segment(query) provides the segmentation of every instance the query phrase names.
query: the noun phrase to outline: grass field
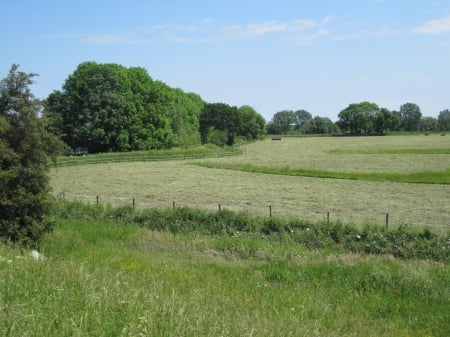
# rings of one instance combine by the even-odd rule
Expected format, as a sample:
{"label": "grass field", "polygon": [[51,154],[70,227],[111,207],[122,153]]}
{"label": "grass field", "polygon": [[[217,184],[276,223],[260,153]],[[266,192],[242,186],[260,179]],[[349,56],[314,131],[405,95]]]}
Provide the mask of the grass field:
{"label": "grass field", "polygon": [[[318,178],[255,173],[198,167],[186,161],[109,163],[93,165],[53,168],[51,182],[54,194],[70,199],[76,199],[94,203],[98,195],[101,203],[122,204],[131,204],[133,197],[137,207],[172,207],[173,200],[177,205],[208,209],[217,209],[219,204],[223,208],[246,211],[262,215],[269,215],[269,205],[274,215],[284,217],[299,217],[314,221],[324,221],[329,211],[331,221],[337,220],[359,224],[370,223],[383,225],[388,212],[390,225],[410,224],[419,226],[427,225],[446,230],[450,225],[450,186],[442,184],[416,184],[397,182]],[[207,161],[219,165],[252,165],[258,167],[301,169],[334,172],[362,172],[378,174],[422,174],[426,172],[443,172],[450,168],[450,136],[430,135],[417,135],[397,137],[284,138],[280,141],[267,140],[243,146],[243,154],[239,156],[191,161],[193,164]]]}
{"label": "grass field", "polygon": [[[122,208],[87,206],[83,203],[59,203],[53,215],[55,230],[46,235],[38,245],[44,259],[34,260],[26,248],[0,243],[0,336],[131,336],[197,336],[328,336],[448,337],[450,304],[449,225],[450,185],[305,177],[272,173],[283,168],[336,172],[365,172],[369,174],[417,174],[447,170],[450,166],[448,136],[411,136],[406,137],[332,138],[287,138],[277,142],[263,141],[246,145],[241,156],[192,160],[112,162],[52,168],[51,176],[52,192],[61,198],[82,200],[91,204],[101,203],[130,205]],[[268,206],[272,205],[273,219],[231,212],[202,212],[188,208],[144,211],[140,208],[171,208],[175,199],[176,205],[207,209],[236,209],[268,216]],[[248,165],[270,168],[267,174],[235,170]],[[274,218],[279,216],[310,219],[317,223]],[[394,227],[403,223],[431,226],[420,230],[408,226]],[[357,224],[353,226],[334,223],[336,219]],[[200,167],[198,163],[213,163],[217,168]],[[386,211],[390,217],[389,229],[384,227]],[[234,166],[233,170],[220,168],[224,164]],[[379,223],[384,226],[362,226],[367,223]],[[133,197],[138,211],[130,208]],[[329,211],[331,223],[324,222]]]}
{"label": "grass field", "polygon": [[100,220],[86,221],[82,219],[65,220],[57,219],[55,231],[44,238],[40,248],[45,258],[35,262],[26,251],[0,244],[0,336],[94,336],[262,336],[353,336],[448,337],[449,280],[450,270],[448,265],[440,262],[412,260],[398,260],[390,256],[367,256],[356,254],[338,254],[332,251],[311,250],[275,235],[264,236],[242,233],[238,236],[220,235],[214,236],[188,232],[175,235],[168,232],[150,231],[132,224]]}

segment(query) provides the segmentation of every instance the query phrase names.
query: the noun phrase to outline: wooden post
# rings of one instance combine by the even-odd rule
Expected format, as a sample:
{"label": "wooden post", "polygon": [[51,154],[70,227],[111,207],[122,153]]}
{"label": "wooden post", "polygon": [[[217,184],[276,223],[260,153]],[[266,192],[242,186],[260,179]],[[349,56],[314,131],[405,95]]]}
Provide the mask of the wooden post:
{"label": "wooden post", "polygon": [[389,222],[389,213],[386,213],[385,224],[386,230],[388,230]]}
{"label": "wooden post", "polygon": [[218,204],[218,210],[221,211],[221,204]]}
{"label": "wooden post", "polygon": [[272,217],[272,207],[273,206],[269,205],[269,216]]}
{"label": "wooden post", "polygon": [[173,209],[175,212],[176,206],[175,201],[173,201]]}
{"label": "wooden post", "polygon": [[65,192],[62,192],[62,199],[64,203],[65,201]]}
{"label": "wooden post", "polygon": [[329,224],[330,218],[330,214],[331,213],[327,212],[327,224]]}
{"label": "wooden post", "polygon": [[133,209],[135,209],[135,198],[133,197],[132,201]]}
{"label": "wooden post", "polygon": [[98,207],[99,203],[99,197],[97,194],[96,199],[96,204]]}

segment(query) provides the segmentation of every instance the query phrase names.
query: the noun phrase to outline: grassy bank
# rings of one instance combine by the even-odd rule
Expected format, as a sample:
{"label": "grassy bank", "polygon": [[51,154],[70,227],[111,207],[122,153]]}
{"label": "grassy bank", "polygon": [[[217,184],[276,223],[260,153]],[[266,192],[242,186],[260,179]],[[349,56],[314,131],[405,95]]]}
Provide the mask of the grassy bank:
{"label": "grassy bank", "polygon": [[[55,231],[44,239],[40,248],[46,259],[33,261],[26,251],[0,244],[0,334],[4,336],[269,336],[447,336],[448,330],[449,283],[450,271],[448,262],[418,259],[397,259],[392,256],[345,252],[333,244],[314,249],[296,239],[297,228],[287,228],[285,224],[252,222],[254,227],[246,225],[242,215],[228,214],[214,230],[203,224],[194,225],[204,214],[184,209],[174,213],[134,214],[128,209],[96,209],[73,204],[61,209],[57,217]],[[321,230],[307,226],[302,234]],[[148,230],[153,223],[159,230]],[[433,233],[422,232],[426,236],[434,237]],[[188,226],[169,225],[178,222]]]}

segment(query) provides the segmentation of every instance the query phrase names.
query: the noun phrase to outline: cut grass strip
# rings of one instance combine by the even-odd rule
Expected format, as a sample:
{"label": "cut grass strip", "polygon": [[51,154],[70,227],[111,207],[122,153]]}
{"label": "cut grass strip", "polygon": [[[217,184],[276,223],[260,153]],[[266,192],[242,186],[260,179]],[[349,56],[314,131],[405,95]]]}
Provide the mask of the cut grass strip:
{"label": "cut grass strip", "polygon": [[202,147],[204,148],[189,149],[185,149],[142,151],[123,153],[107,153],[95,154],[84,156],[73,156],[59,157],[56,161],[51,164],[54,166],[67,166],[108,163],[123,162],[146,161],[157,161],[180,160],[193,159],[212,158],[238,155],[242,154],[242,150],[239,148],[230,147],[224,149],[210,148]]}
{"label": "cut grass strip", "polygon": [[356,149],[352,150],[348,149],[335,149],[326,152],[329,154],[342,155],[351,154],[388,155],[433,155],[450,154],[450,149],[442,148],[437,148],[433,149],[374,149],[370,150],[364,149]]}
{"label": "cut grass strip", "polygon": [[435,171],[412,173],[394,173],[362,172],[350,172],[328,171],[303,169],[299,168],[281,167],[270,167],[250,165],[205,162],[203,163],[192,163],[196,165],[203,167],[238,171],[256,173],[292,176],[299,176],[319,178],[341,179],[362,180],[368,181],[389,182],[413,183],[430,184],[450,184],[450,168],[443,171]]}

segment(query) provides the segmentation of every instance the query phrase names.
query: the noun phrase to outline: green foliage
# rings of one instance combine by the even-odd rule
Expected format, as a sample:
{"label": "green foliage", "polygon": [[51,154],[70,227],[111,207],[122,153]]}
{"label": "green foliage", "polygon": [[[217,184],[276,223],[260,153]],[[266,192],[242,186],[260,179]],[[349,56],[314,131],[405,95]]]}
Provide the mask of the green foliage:
{"label": "green foliage", "polygon": [[438,124],[439,130],[444,131],[450,131],[450,110],[448,109],[447,109],[440,112],[438,118]]}
{"label": "green foliage", "polygon": [[209,103],[204,106],[199,118],[201,139],[202,143],[212,143],[221,146],[235,144],[236,137],[242,137],[248,140],[259,139],[265,134],[265,122],[263,117],[257,113],[254,109],[249,106],[243,106],[239,108],[223,103]]}
{"label": "green foliage", "polygon": [[401,118],[401,126],[402,130],[407,131],[415,131],[419,130],[420,125],[420,121],[422,117],[421,109],[417,104],[413,103],[406,103],[400,106],[399,114]]}
{"label": "green foliage", "polygon": [[56,91],[49,95],[44,113],[50,131],[61,136],[64,141],[73,149],[87,149],[90,153],[118,151],[143,150],[165,148],[175,145],[186,146],[199,143],[198,118],[204,104],[200,97],[194,94],[186,94],[178,89],[173,89],[159,81],[154,81],[144,68],[128,68],[115,64],[98,64],[94,62],[86,62],[79,65],[75,72],[68,77],[64,84],[62,91]]}
{"label": "green foliage", "polygon": [[38,119],[38,113],[41,108],[40,102],[33,96],[29,88],[35,75],[18,71],[18,65],[13,65],[7,77],[0,82],[0,215],[0,234],[4,239],[32,245],[36,244],[44,233],[51,229],[51,223],[46,220],[46,216],[49,212],[51,204],[51,198],[49,194],[49,185],[47,173],[47,155],[51,154],[59,148],[58,141],[46,133],[42,121]]}
{"label": "green foliage", "polygon": [[343,110],[338,114],[339,121],[338,122],[340,129],[344,132],[348,132],[351,134],[356,135],[364,133],[369,135],[374,129],[374,121],[375,117],[379,112],[380,110],[377,104],[368,102],[362,102],[357,104],[353,103]]}
{"label": "green foliage", "polygon": [[338,125],[332,122],[329,118],[325,117],[316,116],[313,118],[308,120],[304,123],[303,128],[304,133],[309,134],[332,134],[339,133],[339,129]]}
{"label": "green foliage", "polygon": [[293,128],[291,127],[295,124],[296,118],[294,111],[290,110],[283,110],[276,113],[271,120],[267,127],[269,134],[286,134]]}

